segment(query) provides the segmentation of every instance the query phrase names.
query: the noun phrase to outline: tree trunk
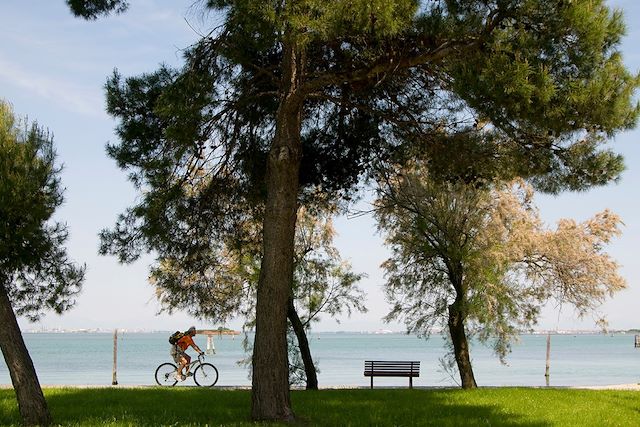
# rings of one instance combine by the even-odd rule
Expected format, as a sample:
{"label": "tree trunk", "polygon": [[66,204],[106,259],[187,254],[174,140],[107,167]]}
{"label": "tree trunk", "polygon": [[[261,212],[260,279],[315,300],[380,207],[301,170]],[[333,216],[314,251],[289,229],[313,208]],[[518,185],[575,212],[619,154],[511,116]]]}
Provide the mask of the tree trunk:
{"label": "tree trunk", "polygon": [[476,388],[477,386],[474,376],[469,354],[469,348],[464,326],[465,315],[462,308],[461,301],[457,300],[448,307],[449,316],[448,323],[450,333],[454,349],[454,354],[459,371],[463,389],[467,389]]}
{"label": "tree trunk", "polygon": [[280,104],[277,112],[275,136],[270,149],[266,174],[267,196],[263,229],[263,256],[257,292],[256,313],[256,330],[253,357],[252,400],[252,419],[257,420],[291,421],[295,418],[291,407],[288,377],[287,330],[287,305],[293,281],[293,257],[301,149],[300,134],[301,129],[302,101],[297,91],[300,79],[298,61],[300,61],[296,47],[290,37],[285,36]]}
{"label": "tree trunk", "polygon": [[292,327],[297,338],[300,351],[304,366],[306,379],[306,390],[317,390],[318,386],[317,373],[311,354],[308,341],[304,327],[295,308],[293,298],[289,299],[287,316],[292,325]]}
{"label": "tree trunk", "polygon": [[10,374],[17,400],[20,414],[25,425],[36,425],[45,426],[51,424],[51,417],[32,361],[26,347],[10,301],[4,285],[0,282],[0,347]]}

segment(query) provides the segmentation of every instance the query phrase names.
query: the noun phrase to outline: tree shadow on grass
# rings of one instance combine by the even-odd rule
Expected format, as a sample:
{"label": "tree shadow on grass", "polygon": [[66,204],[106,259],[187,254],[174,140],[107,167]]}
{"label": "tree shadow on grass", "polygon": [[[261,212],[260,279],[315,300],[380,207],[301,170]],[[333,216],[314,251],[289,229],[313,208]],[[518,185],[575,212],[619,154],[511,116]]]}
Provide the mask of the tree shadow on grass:
{"label": "tree shadow on grass", "polygon": [[6,388],[8,389],[0,389],[0,426],[20,425],[21,421],[18,410],[15,395],[14,389]]}
{"label": "tree shadow on grass", "polygon": [[164,426],[170,425],[179,426],[229,425],[229,426],[249,424],[250,393],[246,391],[237,391],[180,387],[170,389],[152,388],[130,389],[47,389],[45,393],[55,423],[63,425],[97,425]]}
{"label": "tree shadow on grass", "polygon": [[[525,413],[510,412],[500,405],[465,392],[430,390],[323,390],[314,392],[306,391],[292,391],[292,404],[298,418],[297,426],[470,426],[487,425],[539,427],[549,426],[549,422],[538,420]],[[55,424],[66,426],[169,426],[197,426],[212,425],[235,426],[256,425],[250,422],[251,393],[247,390],[230,390],[191,388],[182,387],[169,389],[153,388],[128,389],[124,388],[87,389],[79,388],[47,388],[45,393]],[[19,416],[13,390],[0,390],[0,425],[19,425]]]}
{"label": "tree shadow on grass", "polygon": [[[473,399],[455,399],[452,391],[418,390],[332,390],[316,392],[316,399],[310,399],[308,391],[304,400],[295,395],[294,404],[298,415],[308,419],[310,425],[353,426],[482,426],[492,425],[509,426],[544,427],[552,424],[543,420],[533,420],[526,414],[509,413],[497,404],[487,404],[479,403]],[[324,414],[319,425],[313,414]]]}

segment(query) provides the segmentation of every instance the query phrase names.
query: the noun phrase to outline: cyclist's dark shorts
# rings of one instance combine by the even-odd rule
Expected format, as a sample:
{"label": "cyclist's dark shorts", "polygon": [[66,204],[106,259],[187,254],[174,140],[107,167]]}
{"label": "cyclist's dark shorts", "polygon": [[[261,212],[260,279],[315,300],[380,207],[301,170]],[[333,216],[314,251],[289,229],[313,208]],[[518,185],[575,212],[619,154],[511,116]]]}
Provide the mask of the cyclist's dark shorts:
{"label": "cyclist's dark shorts", "polygon": [[172,346],[170,352],[171,356],[172,356],[175,363],[180,363],[180,359],[183,357],[187,359],[188,361],[188,358],[186,352],[182,351],[178,346]]}

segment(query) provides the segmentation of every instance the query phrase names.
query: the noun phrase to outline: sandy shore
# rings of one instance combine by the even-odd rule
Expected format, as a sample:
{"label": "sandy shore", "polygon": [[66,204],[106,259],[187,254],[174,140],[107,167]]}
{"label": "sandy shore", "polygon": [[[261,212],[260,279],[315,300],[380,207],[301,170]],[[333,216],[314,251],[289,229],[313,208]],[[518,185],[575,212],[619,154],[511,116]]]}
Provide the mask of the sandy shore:
{"label": "sandy shore", "polygon": [[[560,386],[556,387],[550,386],[548,388],[571,389],[606,390],[621,390],[640,391],[640,383],[633,383],[629,384],[620,384],[589,386]],[[119,385],[115,386],[102,384],[98,385],[63,385],[43,384],[42,388],[134,388],[146,388],[159,387],[156,385]],[[333,387],[320,387],[321,389],[334,390],[363,389],[369,389],[369,386],[335,386]],[[216,386],[215,389],[230,390],[250,390],[251,386]],[[453,389],[458,387],[422,386],[414,386],[415,389]],[[398,386],[392,386],[390,387],[380,386],[376,389],[403,389],[408,387]],[[9,389],[14,387],[8,384],[0,384],[0,389]],[[480,386],[480,388],[497,388],[493,386],[485,387]],[[531,388],[547,388],[543,386],[537,386]],[[293,390],[299,389],[302,390],[303,388],[292,387]],[[195,386],[194,384],[190,384],[185,386]]]}
{"label": "sandy shore", "polygon": [[571,388],[581,389],[604,390],[631,390],[640,391],[640,383],[633,383],[631,384],[619,384],[615,385],[593,386],[577,386]]}

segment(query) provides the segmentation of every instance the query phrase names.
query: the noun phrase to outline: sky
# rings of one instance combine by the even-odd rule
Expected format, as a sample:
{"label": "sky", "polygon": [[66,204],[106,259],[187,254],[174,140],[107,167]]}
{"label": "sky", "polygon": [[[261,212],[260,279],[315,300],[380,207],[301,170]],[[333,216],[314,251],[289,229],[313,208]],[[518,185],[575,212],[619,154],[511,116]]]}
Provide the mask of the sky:
{"label": "sky", "polygon": [[[0,4],[0,97],[13,104],[15,113],[48,128],[53,134],[59,162],[63,164],[62,183],[66,188],[64,205],[56,212],[56,219],[67,223],[70,234],[67,246],[71,258],[87,266],[85,285],[74,308],[60,316],[49,312],[38,324],[19,319],[22,329],[82,328],[164,330],[181,329],[193,324],[200,328],[220,326],[193,319],[184,314],[159,315],[152,286],[147,283],[148,268],[153,259],[148,256],[131,265],[122,265],[113,257],[98,256],[99,230],[113,226],[118,214],[135,201],[136,195],[126,176],[105,153],[105,144],[119,142],[114,133],[115,121],[106,114],[103,88],[107,78],[116,68],[124,77],[154,71],[160,64],[181,65],[181,51],[217,24],[215,15],[203,19],[191,6],[194,1],[133,0],[129,11],[124,14],[87,22],[72,16],[63,0],[3,0]],[[537,203],[545,223],[552,227],[559,218],[573,218],[582,221],[607,208],[619,214],[624,222],[623,235],[609,246],[608,251],[621,265],[621,273],[629,286],[602,306],[600,311],[607,316],[611,329],[640,328],[640,261],[637,247],[640,242],[640,129],[618,134],[611,142],[611,148],[625,156],[627,168],[619,182],[584,193],[565,193],[559,196],[537,196]],[[359,285],[366,291],[368,313],[335,319],[325,316],[314,329],[318,331],[348,331],[405,330],[401,323],[383,323],[382,318],[390,309],[383,296],[384,274],[380,266],[389,254],[371,216],[337,218],[335,224],[338,235],[335,242],[343,258],[350,261],[354,271],[367,274]],[[609,4],[624,11],[628,30],[621,49],[627,67],[633,72],[640,71],[640,0],[610,0]],[[544,309],[537,330],[594,329],[593,318],[578,320],[570,308],[549,306]],[[242,321],[233,319],[226,326],[239,329]]]}

